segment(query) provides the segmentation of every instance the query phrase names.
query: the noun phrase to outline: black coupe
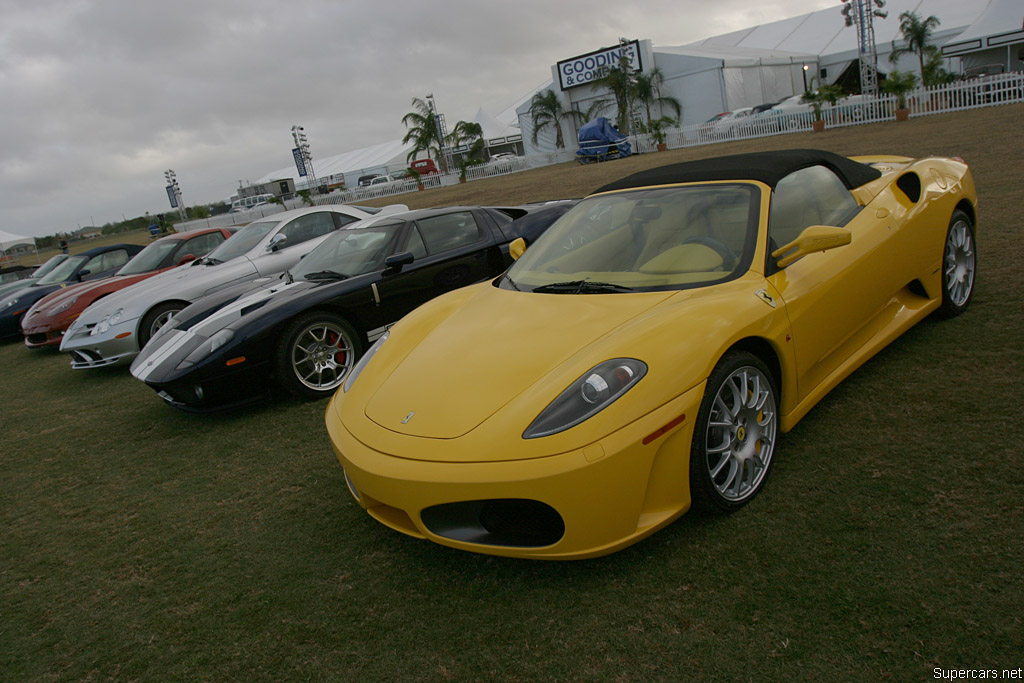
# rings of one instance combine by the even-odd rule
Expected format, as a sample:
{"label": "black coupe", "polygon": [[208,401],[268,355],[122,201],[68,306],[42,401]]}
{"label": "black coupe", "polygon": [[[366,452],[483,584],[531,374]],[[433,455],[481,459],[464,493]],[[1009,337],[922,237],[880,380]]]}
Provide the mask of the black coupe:
{"label": "black coupe", "polygon": [[132,375],[149,385],[170,405],[192,412],[205,412],[237,406],[267,397],[275,385],[298,397],[313,398],[329,396],[344,380],[366,348],[400,318],[424,302],[453,289],[499,275],[510,265],[509,243],[522,236],[529,242],[575,202],[568,201],[509,208],[459,207],[419,210],[367,219],[335,233],[291,270],[278,277],[267,278],[209,295],[181,311],[151,339],[130,367]]}

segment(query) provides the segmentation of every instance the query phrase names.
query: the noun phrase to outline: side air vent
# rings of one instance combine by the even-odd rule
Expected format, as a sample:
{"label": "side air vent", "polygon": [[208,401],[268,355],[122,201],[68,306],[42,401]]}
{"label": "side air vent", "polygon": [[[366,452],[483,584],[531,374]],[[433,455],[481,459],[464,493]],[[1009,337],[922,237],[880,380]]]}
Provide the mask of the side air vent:
{"label": "side air vent", "polygon": [[901,190],[912,203],[916,203],[920,200],[921,194],[921,181],[919,176],[913,172],[909,172],[899,177],[896,183],[897,187]]}

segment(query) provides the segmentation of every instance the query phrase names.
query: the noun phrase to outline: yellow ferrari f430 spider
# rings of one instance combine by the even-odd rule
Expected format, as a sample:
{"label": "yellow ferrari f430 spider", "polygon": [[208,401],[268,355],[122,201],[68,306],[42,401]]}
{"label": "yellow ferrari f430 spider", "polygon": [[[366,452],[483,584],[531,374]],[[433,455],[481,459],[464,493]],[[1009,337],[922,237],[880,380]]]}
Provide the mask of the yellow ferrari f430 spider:
{"label": "yellow ferrari f430 spider", "polygon": [[570,210],[527,250],[496,280],[463,288],[426,304],[401,320],[362,357],[327,409],[326,425],[352,494],[375,520],[404,533],[465,550],[517,557],[563,559],[592,557],[616,551],[660,529],[692,507],[729,513],[748,503],[766,485],[780,433],[791,429],[825,394],[873,355],[928,314],[957,315],[969,305],[976,277],[976,193],[969,167],[959,158],[847,157],[815,150],[790,150],[714,158],[647,170],[605,186]]}

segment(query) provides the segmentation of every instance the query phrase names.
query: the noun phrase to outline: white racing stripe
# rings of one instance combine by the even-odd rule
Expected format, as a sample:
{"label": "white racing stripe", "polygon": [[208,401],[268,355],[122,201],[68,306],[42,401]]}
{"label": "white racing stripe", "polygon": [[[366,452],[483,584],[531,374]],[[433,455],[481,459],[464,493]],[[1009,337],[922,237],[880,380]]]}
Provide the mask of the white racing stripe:
{"label": "white racing stripe", "polygon": [[158,350],[140,367],[131,369],[131,375],[144,382],[151,375],[154,370],[158,369],[164,360],[195,336],[193,333],[179,330],[173,330],[163,337],[163,342]]}

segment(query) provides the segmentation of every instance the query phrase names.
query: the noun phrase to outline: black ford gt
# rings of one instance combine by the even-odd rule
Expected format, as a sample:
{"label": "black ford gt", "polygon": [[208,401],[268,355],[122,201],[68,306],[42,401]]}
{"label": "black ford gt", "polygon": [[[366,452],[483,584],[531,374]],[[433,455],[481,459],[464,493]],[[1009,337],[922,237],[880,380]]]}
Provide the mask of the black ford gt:
{"label": "black ford gt", "polygon": [[152,338],[132,364],[130,373],[151,387],[170,405],[192,412],[205,412],[237,406],[268,397],[275,385],[300,398],[328,397],[344,380],[364,350],[392,324],[424,302],[443,293],[502,273],[511,262],[509,243],[520,236],[530,241],[576,202],[568,201],[509,208],[461,207],[419,210],[364,220],[340,230],[304,258],[291,272],[217,292],[182,310]]}

